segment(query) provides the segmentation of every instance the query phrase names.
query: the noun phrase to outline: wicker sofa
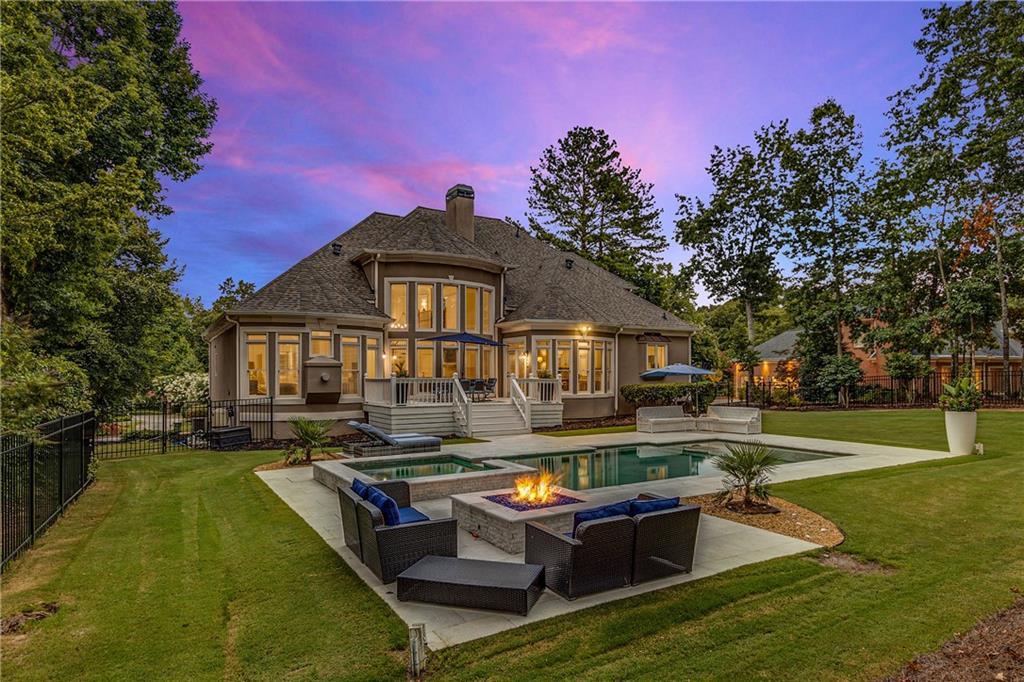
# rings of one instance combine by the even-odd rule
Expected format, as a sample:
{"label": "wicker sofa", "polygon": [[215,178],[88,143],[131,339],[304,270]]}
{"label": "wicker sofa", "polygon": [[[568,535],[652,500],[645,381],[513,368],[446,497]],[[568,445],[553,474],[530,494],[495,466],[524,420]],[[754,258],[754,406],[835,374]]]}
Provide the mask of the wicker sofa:
{"label": "wicker sofa", "polygon": [[[455,518],[416,520],[388,526],[380,509],[362,498],[348,486],[339,486],[337,490],[346,546],[385,584],[393,582],[400,573],[423,557],[428,555],[457,557],[457,522]],[[411,509],[408,482],[399,480],[373,483],[372,487],[383,492],[396,501],[401,511]],[[427,518],[419,512],[407,515],[413,518]]]}
{"label": "wicker sofa", "polygon": [[707,414],[697,419],[699,429],[703,431],[712,431],[748,434],[760,434],[762,429],[761,424],[761,412],[758,408],[723,406],[708,406]]}
{"label": "wicker sofa", "polygon": [[658,407],[642,407],[637,410],[636,427],[638,432],[650,432],[687,431],[696,430],[697,423],[695,418],[687,415],[681,406],[662,406]]}
{"label": "wicker sofa", "polygon": [[[559,533],[537,522],[526,522],[526,563],[545,565],[545,585],[564,598],[571,600],[584,595],[640,583],[692,570],[700,513],[700,506],[677,504],[671,508],[632,514],[624,514],[580,523],[572,534]],[[637,501],[660,500],[664,497],[646,493],[638,496]]]}

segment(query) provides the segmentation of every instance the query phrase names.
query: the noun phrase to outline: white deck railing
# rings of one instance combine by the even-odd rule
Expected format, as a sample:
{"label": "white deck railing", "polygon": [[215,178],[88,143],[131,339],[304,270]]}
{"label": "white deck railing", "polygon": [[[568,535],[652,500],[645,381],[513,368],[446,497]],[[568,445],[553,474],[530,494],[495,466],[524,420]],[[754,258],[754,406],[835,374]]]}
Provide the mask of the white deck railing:
{"label": "white deck railing", "polygon": [[541,378],[532,377],[528,378],[518,378],[516,381],[529,401],[537,403],[562,403],[561,390],[561,383],[559,379],[555,378]]}
{"label": "white deck railing", "polygon": [[512,403],[517,409],[521,417],[526,428],[529,429],[531,425],[530,403],[514,375],[510,374],[508,377],[509,393]]}
{"label": "white deck railing", "polygon": [[472,404],[462,386],[456,372],[451,379],[452,389],[453,403],[456,421],[460,428],[463,435],[468,436],[472,436]]}

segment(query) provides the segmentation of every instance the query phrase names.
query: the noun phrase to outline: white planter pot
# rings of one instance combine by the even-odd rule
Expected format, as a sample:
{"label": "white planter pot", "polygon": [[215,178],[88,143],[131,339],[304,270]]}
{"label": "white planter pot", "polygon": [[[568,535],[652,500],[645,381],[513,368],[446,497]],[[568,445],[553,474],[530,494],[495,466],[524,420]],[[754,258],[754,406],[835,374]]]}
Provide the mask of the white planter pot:
{"label": "white planter pot", "polygon": [[977,412],[961,412],[945,411],[945,422],[947,438],[950,453],[956,455],[967,455],[973,453],[977,427]]}

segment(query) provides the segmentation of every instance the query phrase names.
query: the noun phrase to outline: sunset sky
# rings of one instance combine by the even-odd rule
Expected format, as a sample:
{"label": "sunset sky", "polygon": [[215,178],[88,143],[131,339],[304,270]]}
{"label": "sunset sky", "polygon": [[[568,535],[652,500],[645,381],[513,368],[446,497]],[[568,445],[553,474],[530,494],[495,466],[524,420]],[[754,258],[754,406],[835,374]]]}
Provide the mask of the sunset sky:
{"label": "sunset sky", "polygon": [[[176,214],[155,223],[170,240],[169,251],[187,269],[180,290],[210,302],[224,277],[246,278],[261,285],[374,210],[403,214],[417,205],[442,207],[444,190],[460,181],[475,186],[478,215],[522,217],[530,168],[542,151],[575,124],[602,127],[618,141],[625,160],[654,184],[666,233],[672,234],[677,193],[706,195],[710,187],[704,170],[712,147],[749,143],[758,126],[783,117],[802,125],[814,105],[831,96],[856,115],[862,125],[869,157],[877,152],[889,95],[912,82],[920,66],[912,46],[922,23],[918,4],[514,4],[181,3],[180,7],[193,61],[220,107],[211,153],[199,175],[168,190]],[[678,263],[686,254],[676,245],[667,256]]]}

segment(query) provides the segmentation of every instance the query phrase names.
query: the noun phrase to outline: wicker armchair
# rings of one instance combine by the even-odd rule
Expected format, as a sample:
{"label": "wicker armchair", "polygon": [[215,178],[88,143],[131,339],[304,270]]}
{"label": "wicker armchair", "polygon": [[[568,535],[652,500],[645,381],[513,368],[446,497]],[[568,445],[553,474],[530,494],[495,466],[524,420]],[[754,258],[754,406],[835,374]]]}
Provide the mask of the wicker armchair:
{"label": "wicker armchair", "polygon": [[[632,581],[634,585],[683,572],[688,573],[692,570],[700,513],[700,505],[681,505],[670,509],[638,514],[632,517],[636,524],[635,547],[633,559]],[[661,499],[655,494],[640,494],[638,500]]]}
{"label": "wicker armchair", "polygon": [[[381,512],[377,507],[362,499],[345,485],[338,490],[345,544],[385,584],[394,581],[400,573],[423,557],[429,555],[457,557],[457,521],[453,518],[413,522],[394,526],[386,526]],[[398,480],[372,484],[397,502],[399,507],[408,507],[410,503],[408,483]]]}
{"label": "wicker armchair", "polygon": [[635,523],[629,516],[615,516],[605,519],[583,522],[577,528],[573,538],[534,522],[527,522],[525,529],[525,563],[545,565],[545,585],[564,598],[571,600],[581,596],[629,585],[632,572]]}

